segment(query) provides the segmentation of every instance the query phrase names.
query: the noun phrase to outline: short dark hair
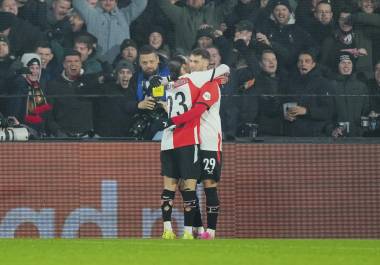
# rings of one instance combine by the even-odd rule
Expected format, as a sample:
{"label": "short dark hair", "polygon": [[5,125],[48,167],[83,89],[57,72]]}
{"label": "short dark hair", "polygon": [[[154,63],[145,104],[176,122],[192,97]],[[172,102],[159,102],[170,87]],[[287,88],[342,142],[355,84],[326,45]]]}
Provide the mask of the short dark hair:
{"label": "short dark hair", "polygon": [[210,60],[210,54],[207,49],[197,48],[192,51],[191,51],[190,55],[196,56],[200,56],[204,59]]}
{"label": "short dark hair", "polygon": [[312,58],[313,62],[316,62],[317,58],[316,54],[312,51],[308,50],[304,50],[302,51],[298,54],[298,58],[302,55],[308,55]]}
{"label": "short dark hair", "polygon": [[139,54],[142,55],[151,54],[153,53],[157,55],[158,57],[158,54],[155,48],[150,45],[145,45],[141,47],[139,51]]}
{"label": "short dark hair", "polygon": [[39,48],[47,48],[51,50],[53,52],[52,46],[50,45],[49,41],[43,40],[39,40],[41,41],[36,42],[34,50],[35,51]]}
{"label": "short dark hair", "polygon": [[330,2],[326,0],[323,0],[318,3],[317,4],[315,8],[316,8],[321,4],[326,4],[330,6],[331,8],[331,3]]}
{"label": "short dark hair", "polygon": [[74,40],[74,46],[77,43],[82,43],[86,44],[86,45],[88,49],[94,49],[95,41],[93,37],[88,34],[78,35]]}
{"label": "short dark hair", "polygon": [[260,57],[260,61],[262,61],[264,53],[265,54],[269,54],[267,53],[274,54],[276,57],[277,59],[277,56],[274,50],[270,49],[264,49],[261,53]]}
{"label": "short dark hair", "polygon": [[71,56],[79,56],[80,59],[81,57],[81,53],[78,52],[78,51],[70,49],[71,50],[66,50],[64,54],[64,59],[66,59],[66,57]]}

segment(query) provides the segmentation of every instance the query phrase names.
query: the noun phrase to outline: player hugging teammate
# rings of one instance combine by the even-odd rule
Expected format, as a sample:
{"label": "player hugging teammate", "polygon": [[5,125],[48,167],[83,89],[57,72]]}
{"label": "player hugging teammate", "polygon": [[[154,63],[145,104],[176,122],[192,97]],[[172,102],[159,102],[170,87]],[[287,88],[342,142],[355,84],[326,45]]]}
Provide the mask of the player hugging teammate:
{"label": "player hugging teammate", "polygon": [[[190,55],[189,64],[191,73],[183,75],[170,86],[166,92],[167,96],[167,103],[168,119],[166,123],[161,143],[161,174],[164,178],[164,189],[161,196],[161,206],[164,226],[163,239],[172,239],[176,238],[171,225],[171,216],[175,192],[180,181],[184,210],[184,230],[183,239],[193,239],[193,226],[195,225],[200,238],[207,239],[214,239],[219,208],[219,203],[217,189],[217,184],[220,178],[221,166],[221,146],[222,142],[221,127],[219,112],[221,95],[219,85],[226,83],[226,76],[229,72],[229,66],[221,65],[215,69],[208,70],[210,55],[206,49],[194,49]],[[206,197],[207,231],[203,230],[196,194],[196,185],[198,180],[203,182]]]}

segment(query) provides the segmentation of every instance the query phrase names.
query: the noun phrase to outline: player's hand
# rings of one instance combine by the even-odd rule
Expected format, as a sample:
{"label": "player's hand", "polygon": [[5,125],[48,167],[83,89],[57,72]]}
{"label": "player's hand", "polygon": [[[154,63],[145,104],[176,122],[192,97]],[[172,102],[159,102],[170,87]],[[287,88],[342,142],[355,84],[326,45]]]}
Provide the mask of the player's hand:
{"label": "player's hand", "polygon": [[162,120],[162,128],[165,129],[174,130],[176,126],[172,121],[170,118],[169,118]]}

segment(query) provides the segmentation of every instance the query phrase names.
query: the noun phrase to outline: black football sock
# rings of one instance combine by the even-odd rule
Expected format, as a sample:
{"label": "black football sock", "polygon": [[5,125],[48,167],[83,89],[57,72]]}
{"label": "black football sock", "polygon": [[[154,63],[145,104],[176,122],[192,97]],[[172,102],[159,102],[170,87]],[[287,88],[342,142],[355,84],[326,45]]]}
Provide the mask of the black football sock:
{"label": "black football sock", "polygon": [[207,222],[207,228],[211,229],[216,230],[217,222],[219,211],[219,201],[218,196],[217,189],[218,188],[215,187],[211,188],[205,188],[206,202]]}

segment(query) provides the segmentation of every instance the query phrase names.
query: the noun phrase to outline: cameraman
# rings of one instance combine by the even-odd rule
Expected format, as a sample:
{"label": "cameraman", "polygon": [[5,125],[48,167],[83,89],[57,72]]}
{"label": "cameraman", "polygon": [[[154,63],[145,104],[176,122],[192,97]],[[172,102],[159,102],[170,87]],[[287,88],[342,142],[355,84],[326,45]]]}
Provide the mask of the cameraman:
{"label": "cameraman", "polygon": [[[161,130],[161,120],[165,118],[166,114],[162,107],[162,102],[166,101],[165,96],[158,98],[154,98],[152,94],[152,89],[155,85],[150,83],[153,76],[168,77],[170,72],[166,64],[161,62],[156,50],[152,46],[146,45],[141,48],[139,52],[139,64],[141,68],[137,74],[137,83],[136,96],[138,103],[139,112],[137,117],[135,117],[135,129],[140,128],[134,132],[134,136],[142,139],[151,140],[156,133]],[[144,120],[143,124],[140,123]]]}

